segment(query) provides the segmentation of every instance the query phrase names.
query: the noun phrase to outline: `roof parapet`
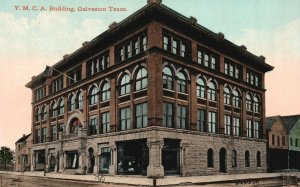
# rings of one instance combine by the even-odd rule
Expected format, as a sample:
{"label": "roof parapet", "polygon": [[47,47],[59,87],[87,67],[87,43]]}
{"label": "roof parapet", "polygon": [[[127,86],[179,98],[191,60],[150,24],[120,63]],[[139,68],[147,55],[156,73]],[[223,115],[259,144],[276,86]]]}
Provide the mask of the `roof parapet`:
{"label": "roof parapet", "polygon": [[160,4],[158,5],[162,4],[162,0],[147,0],[147,4],[149,5],[150,4],[156,3],[154,4]]}
{"label": "roof parapet", "polygon": [[266,58],[262,55],[260,55],[259,58],[261,61],[265,63]]}
{"label": "roof parapet", "polygon": [[220,40],[224,40],[225,39],[225,35],[221,32],[218,33],[218,37]]}
{"label": "roof parapet", "polygon": [[87,41],[86,41],[82,43],[82,47],[83,47],[87,46],[89,42]]}
{"label": "roof parapet", "polygon": [[189,18],[191,23],[195,25],[197,24],[197,18],[192,16],[189,17],[191,18]]}
{"label": "roof parapet", "polygon": [[69,54],[65,54],[63,57],[64,60],[67,60],[70,55]]}
{"label": "roof parapet", "polygon": [[112,22],[109,26],[109,28],[110,30],[114,28],[118,25],[117,22],[113,21],[115,22]]}
{"label": "roof parapet", "polygon": [[246,52],[247,51],[247,47],[245,45],[241,45],[240,48],[243,52]]}

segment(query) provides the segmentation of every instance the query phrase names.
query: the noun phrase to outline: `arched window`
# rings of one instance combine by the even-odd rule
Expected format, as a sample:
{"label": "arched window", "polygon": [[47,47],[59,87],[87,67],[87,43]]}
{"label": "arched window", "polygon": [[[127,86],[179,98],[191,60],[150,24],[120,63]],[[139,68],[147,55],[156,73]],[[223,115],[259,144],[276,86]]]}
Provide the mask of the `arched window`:
{"label": "arched window", "polygon": [[80,123],[79,119],[75,119],[71,121],[73,122],[70,123],[69,129],[70,127],[69,132],[72,133],[77,133],[80,125]]}
{"label": "arched window", "polygon": [[51,106],[51,117],[53,117],[57,116],[57,103],[55,102],[53,102]]}
{"label": "arched window", "polygon": [[35,111],[35,122],[39,121],[39,117],[40,111],[38,106]]}
{"label": "arched window", "polygon": [[58,110],[59,114],[60,115],[64,114],[64,101],[62,98],[59,102],[59,106],[58,104],[59,108]]}
{"label": "arched window", "polygon": [[197,97],[204,98],[205,98],[205,84],[203,79],[202,78],[198,78],[197,81]]}
{"label": "arched window", "polygon": [[74,111],[75,109],[75,103],[76,105],[75,101],[75,97],[72,93],[69,98],[70,107],[69,105],[69,111]]}
{"label": "arched window", "polygon": [[213,151],[210,147],[210,149],[208,149],[207,154],[207,167],[214,167],[214,163],[212,162],[214,162],[213,157]]}
{"label": "arched window", "polygon": [[187,83],[185,75],[181,72],[178,73],[177,87],[177,91],[183,93],[187,93]]}
{"label": "arched window", "polygon": [[230,91],[228,87],[225,87],[224,90],[224,104],[229,105],[231,105],[231,96]]}
{"label": "arched window", "polygon": [[254,112],[258,113],[260,111],[259,100],[257,96],[256,95],[253,99],[253,108]]}
{"label": "arched window", "polygon": [[236,90],[234,90],[233,93],[233,103],[234,107],[240,108],[241,107],[240,96],[239,92]]}
{"label": "arched window", "polygon": [[83,96],[82,91],[79,91],[78,96],[77,94],[78,108],[81,109],[83,108]]}
{"label": "arched window", "polygon": [[102,87],[102,101],[108,101],[110,98],[110,83],[109,82],[105,82]]}
{"label": "arched window", "polygon": [[171,90],[173,90],[173,78],[172,73],[170,69],[171,68],[165,67],[163,70],[163,88]]}
{"label": "arched window", "polygon": [[208,85],[208,98],[209,100],[216,101],[216,87],[214,83],[212,82],[211,81]]}
{"label": "arched window", "polygon": [[257,151],[256,157],[257,167],[261,167],[261,155],[260,151]]}
{"label": "arched window", "polygon": [[250,95],[248,93],[246,96],[246,110],[248,111],[252,111],[252,100]]}
{"label": "arched window", "polygon": [[136,91],[146,89],[148,85],[147,70],[145,68],[141,68],[138,72],[136,78]]}
{"label": "arched window", "polygon": [[43,106],[42,109],[41,116],[41,120],[43,120],[41,121],[46,120],[47,114],[47,110],[46,106]]}
{"label": "arched window", "polygon": [[232,153],[232,167],[237,167],[237,154],[236,150],[233,150]]}
{"label": "arched window", "polygon": [[250,167],[250,155],[248,149],[245,153],[245,167]]}
{"label": "arched window", "polygon": [[130,76],[127,74],[126,74],[122,77],[120,87],[120,95],[130,94],[128,93],[130,93]]}
{"label": "arched window", "polygon": [[90,90],[89,97],[90,95],[89,100],[89,105],[95,105],[97,103],[98,99],[97,95],[98,91],[96,87],[94,85]]}

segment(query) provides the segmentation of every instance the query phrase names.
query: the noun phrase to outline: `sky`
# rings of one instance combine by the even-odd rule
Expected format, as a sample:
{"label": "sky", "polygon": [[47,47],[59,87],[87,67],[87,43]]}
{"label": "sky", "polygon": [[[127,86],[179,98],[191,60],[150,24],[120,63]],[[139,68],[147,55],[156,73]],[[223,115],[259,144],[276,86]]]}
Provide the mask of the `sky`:
{"label": "sky", "polygon": [[[84,1],[78,0],[45,0],[41,1],[33,0],[0,0],[0,115],[1,119],[0,130],[0,146],[7,146],[14,149],[16,141],[24,134],[31,133],[31,90],[24,86],[30,81],[32,76],[39,74],[45,69],[46,65],[52,65],[61,60],[65,54],[69,54],[80,48],[83,42],[91,40],[106,30],[113,21],[119,22],[146,4],[147,0],[88,0]],[[236,44],[247,46],[247,50],[259,56],[262,55],[266,57],[266,62],[276,68],[272,72],[266,73],[266,116],[300,114],[300,72],[300,19],[300,0],[178,0],[163,0],[163,4],[188,17],[193,16],[197,18],[199,24],[216,33],[220,32],[224,33],[226,38]],[[78,7],[105,7],[107,11],[98,12],[78,11]],[[63,11],[49,11],[50,6],[75,8],[75,12]],[[125,9],[125,11],[109,11],[108,7],[112,7]],[[24,5],[32,9],[34,5],[38,10],[22,10]]]}

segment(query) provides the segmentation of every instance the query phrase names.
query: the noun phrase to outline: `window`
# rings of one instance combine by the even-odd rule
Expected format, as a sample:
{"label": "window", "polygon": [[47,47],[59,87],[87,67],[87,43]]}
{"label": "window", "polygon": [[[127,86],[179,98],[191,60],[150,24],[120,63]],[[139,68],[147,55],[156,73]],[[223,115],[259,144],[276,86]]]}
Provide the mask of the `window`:
{"label": "window", "polygon": [[219,66],[219,56],[207,50],[200,47],[198,47],[197,58],[198,63],[201,65],[214,70],[218,70]]}
{"label": "window", "polygon": [[233,150],[232,153],[232,167],[237,167],[237,154],[236,150]]}
{"label": "window", "polygon": [[147,71],[145,68],[141,68],[138,72],[136,78],[136,91],[142,90],[147,88],[148,84]]}
{"label": "window", "polygon": [[186,129],[187,127],[187,108],[186,106],[182,106],[178,105],[177,110],[177,128]]}
{"label": "window", "polygon": [[250,154],[248,150],[245,152],[245,167],[250,167]]}
{"label": "window", "polygon": [[136,128],[140,128],[147,127],[148,120],[147,116],[148,112],[148,107],[147,103],[143,103],[141,104],[135,105],[135,124],[136,122],[135,126]]}
{"label": "window", "polygon": [[97,97],[98,92],[97,88],[94,86],[90,89],[89,98],[89,105],[93,105],[97,104],[98,100],[98,95]]}
{"label": "window", "polygon": [[55,102],[53,102],[51,106],[51,117],[53,117],[57,116],[57,103]]}
{"label": "window", "polygon": [[47,110],[46,106],[43,106],[42,108],[41,119],[42,121],[46,120],[47,114]]}
{"label": "window", "polygon": [[179,49],[178,51],[178,47],[179,43],[178,45],[179,41],[178,40],[173,38],[172,48],[172,52],[175,54],[178,54]]}
{"label": "window", "polygon": [[145,51],[147,50],[147,37],[144,35],[142,39],[142,43],[143,49],[142,47],[143,51]]}
{"label": "window", "polygon": [[59,78],[53,81],[51,85],[51,93],[54,93],[59,91],[63,89],[63,77],[59,77]]}
{"label": "window", "polygon": [[131,121],[130,116],[131,115],[130,112],[130,107],[125,107],[127,108],[121,108],[120,111],[120,118],[121,130],[129,130],[130,128]]}
{"label": "window", "polygon": [[172,73],[169,67],[164,67],[163,72],[163,88],[171,90],[173,90],[173,78]]}
{"label": "window", "polygon": [[106,112],[101,114],[101,118],[102,126],[101,124],[102,129],[102,133],[109,133],[110,131],[110,112]]}
{"label": "window", "polygon": [[254,122],[254,138],[259,138],[259,122],[255,121]]}
{"label": "window", "polygon": [[257,96],[256,95],[253,99],[253,106],[254,112],[259,113],[260,111],[259,100]]}
{"label": "window", "polygon": [[187,93],[187,83],[185,75],[181,72],[178,73],[177,88],[178,92],[185,93]]}
{"label": "window", "polygon": [[108,101],[110,98],[110,83],[109,82],[105,82],[103,85],[102,90],[102,101]]}
{"label": "window", "polygon": [[239,95],[238,91],[234,90],[233,93],[233,103],[234,107],[239,108],[241,107],[241,101],[240,103],[241,98],[240,100],[240,93]]}
{"label": "window", "polygon": [[212,149],[208,149],[207,154],[207,167],[214,167],[213,151]]}
{"label": "window", "polygon": [[282,145],[285,146],[285,136],[282,136]]}
{"label": "window", "polygon": [[132,43],[127,43],[129,44],[125,45],[126,54],[126,58],[128,58],[132,57],[132,52],[131,47],[132,49],[131,44]]}
{"label": "window", "polygon": [[78,107],[80,109],[84,108],[83,107],[83,95],[81,90],[77,95]]}
{"label": "window", "polygon": [[205,130],[205,110],[197,110],[197,126],[199,131],[204,132]]}
{"label": "window", "polygon": [[120,96],[127,94],[131,93],[130,92],[130,78],[128,74],[126,74],[122,77],[120,87]]}
{"label": "window", "polygon": [[42,139],[41,143],[45,143],[46,141],[46,128],[42,128]]}
{"label": "window", "polygon": [[58,127],[59,127],[59,131],[64,132],[65,132],[65,125],[63,124],[59,124]]}
{"label": "window", "polygon": [[240,118],[236,117],[233,117],[233,135],[236,136],[240,136]]}
{"label": "window", "polygon": [[209,112],[208,123],[209,127],[208,125],[208,132],[212,133],[216,133],[216,125],[217,127],[216,120],[216,113],[214,112]]}
{"label": "window", "polygon": [[272,134],[272,145],[275,145],[275,136],[276,135]]}
{"label": "window", "polygon": [[208,98],[209,100],[216,101],[216,87],[214,83],[212,82],[211,81],[208,85]]}
{"label": "window", "polygon": [[96,135],[97,134],[98,126],[98,121],[97,117],[91,117],[89,123],[89,135]]}
{"label": "window", "polygon": [[52,141],[56,141],[57,139],[57,129],[56,125],[54,125],[50,128],[52,128],[51,139]]}
{"label": "window", "polygon": [[87,61],[87,77],[91,76],[108,68],[109,66],[109,53],[108,51],[104,53],[103,53],[89,61],[88,63]]}
{"label": "window", "polygon": [[261,167],[261,155],[260,151],[257,151],[256,157],[257,167]]}
{"label": "window", "polygon": [[64,114],[64,101],[62,98],[59,102],[59,107],[58,105],[59,109],[58,107],[59,116],[60,115]]}
{"label": "window", "polygon": [[133,55],[135,55],[139,53],[140,51],[140,47],[139,40],[137,39],[133,41],[133,46],[134,44],[133,48],[134,47],[133,51]]}
{"label": "window", "polygon": [[231,97],[229,88],[225,87],[224,90],[224,104],[227,105],[231,105]]}
{"label": "window", "polygon": [[67,73],[68,77],[67,76],[68,80],[68,85],[71,85],[81,80],[81,70],[82,70],[80,66],[79,68],[78,68]]}
{"label": "window", "polygon": [[231,133],[231,116],[227,115],[225,115],[224,118],[225,130],[225,134],[230,135]]}
{"label": "window", "polygon": [[163,126],[165,127],[169,127],[173,128],[174,127],[173,124],[173,104],[169,103],[165,103],[164,101],[163,106]]}
{"label": "window", "polygon": [[35,111],[35,117],[34,115],[35,122],[39,121],[39,117],[40,113],[39,108],[38,106]]}
{"label": "window", "polygon": [[293,146],[293,139],[294,138],[290,137],[290,145]]}
{"label": "window", "polygon": [[224,62],[225,68],[224,74],[225,72],[225,74],[237,79],[242,79],[242,66],[237,64],[230,60],[226,58],[225,59],[225,64]]}
{"label": "window", "polygon": [[296,137],[295,142],[295,147],[298,147],[298,139]]}
{"label": "window", "polygon": [[45,97],[46,95],[46,87],[43,87],[35,91],[34,92],[34,100],[36,101],[41,99]]}
{"label": "window", "polygon": [[247,130],[247,137],[252,137],[252,121],[251,120],[247,120],[246,122]]}
{"label": "window", "polygon": [[261,76],[259,73],[254,72],[250,70],[247,70],[247,75],[246,82],[247,82],[252,85],[257,87],[261,87],[262,86],[261,81],[262,83]]}
{"label": "window", "polygon": [[40,143],[40,129],[36,129],[35,132],[35,141],[36,143]]}
{"label": "window", "polygon": [[204,98],[205,98],[205,84],[203,79],[202,78],[198,78],[197,81],[197,97]]}
{"label": "window", "polygon": [[167,51],[172,53],[173,54],[186,58],[188,57],[189,47],[190,46],[188,42],[185,40],[178,37],[170,36],[172,35],[166,34],[164,32],[163,37],[163,49]]}
{"label": "window", "polygon": [[182,43],[181,47],[180,56],[182,57],[186,57],[186,44]]}
{"label": "window", "polygon": [[171,41],[170,37],[165,35],[164,37],[163,35],[163,49],[169,51],[171,47],[170,42]]}
{"label": "window", "polygon": [[70,95],[69,100],[70,104],[69,109],[69,111],[74,111],[75,109],[76,104],[75,106],[76,102],[75,104],[75,97],[72,93],[72,95]]}
{"label": "window", "polygon": [[280,146],[280,136],[278,136],[277,139],[277,145]]}
{"label": "window", "polygon": [[246,96],[246,110],[248,111],[252,111],[252,100],[250,95],[248,93]]}

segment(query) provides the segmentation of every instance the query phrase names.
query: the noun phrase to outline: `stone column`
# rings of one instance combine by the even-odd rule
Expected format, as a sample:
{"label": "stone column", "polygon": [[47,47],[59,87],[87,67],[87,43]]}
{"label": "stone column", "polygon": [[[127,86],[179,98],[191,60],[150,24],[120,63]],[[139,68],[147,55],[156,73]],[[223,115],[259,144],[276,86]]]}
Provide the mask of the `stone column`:
{"label": "stone column", "polygon": [[111,147],[111,163],[109,167],[109,175],[116,175],[117,173],[117,148],[114,142],[113,145]]}
{"label": "stone column", "polygon": [[163,140],[160,140],[156,141],[146,142],[149,149],[149,164],[147,168],[147,177],[155,177],[160,178],[164,177],[164,169],[161,162],[162,160],[162,148],[164,144]]}
{"label": "stone column", "polygon": [[99,166],[100,162],[99,164],[99,159],[100,155],[96,154],[94,158],[95,160],[95,164],[93,170],[93,174],[95,174],[100,173],[97,171],[100,171]]}
{"label": "stone column", "polygon": [[78,149],[79,161],[79,166],[77,172],[79,174],[86,174],[86,166],[84,161],[85,157],[85,154],[83,150],[82,152],[81,148],[79,151]]}
{"label": "stone column", "polygon": [[65,154],[61,151],[60,150],[58,154],[59,158],[59,172],[63,172],[65,164],[65,160],[66,162],[65,158],[64,160]]}
{"label": "stone column", "polygon": [[29,170],[34,171],[35,171],[36,158],[34,157],[36,156],[34,150],[31,155],[32,155],[31,158],[32,156],[31,160],[32,158],[31,165],[31,169]]}
{"label": "stone column", "polygon": [[63,154],[63,164],[62,171],[66,169],[67,165],[67,156],[65,152]]}
{"label": "stone column", "polygon": [[187,146],[188,148],[189,143],[182,143],[181,141],[180,150],[180,172],[182,176],[186,176],[188,175],[188,171],[186,166],[186,162],[185,153]]}

